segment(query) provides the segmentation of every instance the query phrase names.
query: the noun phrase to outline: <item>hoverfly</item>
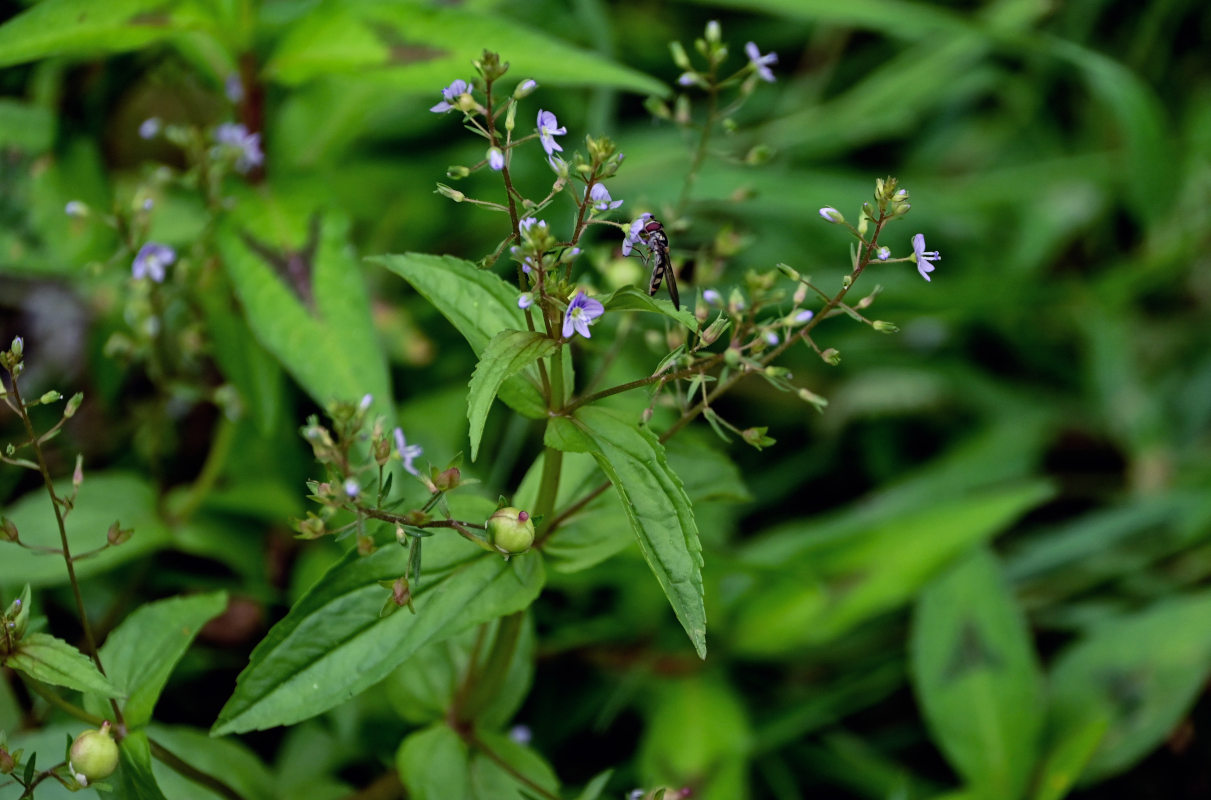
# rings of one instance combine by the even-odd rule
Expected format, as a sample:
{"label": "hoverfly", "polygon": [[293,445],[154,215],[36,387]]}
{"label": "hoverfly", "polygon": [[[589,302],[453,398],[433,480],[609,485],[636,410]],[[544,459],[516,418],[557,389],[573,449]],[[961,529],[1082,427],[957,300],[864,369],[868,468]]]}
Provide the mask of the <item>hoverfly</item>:
{"label": "hoverfly", "polygon": [[667,279],[668,290],[674,307],[680,311],[679,298],[675,274],[669,252],[669,242],[661,222],[650,217],[637,236],[648,248],[652,262],[652,273],[649,286],[649,296],[655,296],[662,281]]}

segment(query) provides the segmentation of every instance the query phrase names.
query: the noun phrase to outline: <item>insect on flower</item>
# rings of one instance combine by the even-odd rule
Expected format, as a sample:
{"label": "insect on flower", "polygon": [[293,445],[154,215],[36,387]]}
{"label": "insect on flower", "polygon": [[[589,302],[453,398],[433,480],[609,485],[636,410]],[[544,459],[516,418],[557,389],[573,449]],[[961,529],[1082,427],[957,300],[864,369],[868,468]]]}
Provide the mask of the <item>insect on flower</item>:
{"label": "insect on flower", "polygon": [[663,280],[667,280],[669,294],[675,308],[680,311],[679,298],[675,273],[671,262],[668,239],[661,222],[653,218],[649,218],[637,234],[637,238],[647,246],[652,264],[652,273],[649,286],[649,296],[655,296]]}

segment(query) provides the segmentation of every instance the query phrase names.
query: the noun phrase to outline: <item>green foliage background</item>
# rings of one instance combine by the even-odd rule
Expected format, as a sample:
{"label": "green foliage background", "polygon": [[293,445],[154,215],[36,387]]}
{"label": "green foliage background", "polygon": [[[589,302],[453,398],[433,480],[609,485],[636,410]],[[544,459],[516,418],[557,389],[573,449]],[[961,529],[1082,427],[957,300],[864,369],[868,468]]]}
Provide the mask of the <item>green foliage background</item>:
{"label": "green foliage background", "polygon": [[[1204,795],[1209,781],[1204,686],[1211,669],[1211,269],[1211,76],[1205,52],[1211,13],[1202,2],[867,1],[335,3],[46,0],[0,25],[0,338],[25,337],[27,394],[86,392],[79,418],[49,446],[62,477],[82,451],[87,471],[71,529],[86,550],[117,515],[136,537],[80,566],[88,608],[105,633],[147,600],[223,590],[234,600],[179,661],[160,700],[143,698],[150,737],[251,797],[338,797],[407,788],[412,797],[526,797],[519,785],[441,721],[475,643],[466,633],[419,649],[399,667],[340,662],[367,675],[360,694],[319,715],[300,707],[288,728],[208,739],[223,707],[254,645],[343,553],[339,544],[293,540],[287,521],[305,513],[303,479],[315,476],[297,425],[323,401],[374,393],[376,411],[395,419],[437,464],[468,447],[465,398],[477,354],[389,261],[362,258],[406,251],[483,258],[506,232],[496,217],[431,193],[448,165],[478,162],[483,146],[427,107],[487,47],[541,86],[519,115],[519,130],[540,107],[557,112],[571,143],[605,132],[627,155],[611,190],[627,214],[676,202],[689,163],[680,133],[647,117],[641,102],[677,80],[666,43],[691,40],[717,18],[738,63],[746,40],[779,54],[778,83],[761,87],[720,149],[774,148],[763,167],[711,158],[694,184],[693,225],[673,244],[687,252],[734,234],[739,254],[720,275],[701,262],[684,278],[683,297],[783,261],[829,286],[848,270],[847,238],[816,215],[827,204],[854,219],[876,176],[894,174],[912,193],[913,213],[889,232],[899,256],[917,231],[944,255],[929,284],[904,264],[868,275],[885,289],[871,310],[902,329],[886,338],[840,318],[818,334],[844,361],[830,368],[805,348],[791,351],[790,370],[830,404],[822,415],[760,381],[744,382],[719,410],[742,427],[767,424],[778,445],[759,452],[719,446],[705,425],[669,443],[669,463],[684,484],[702,535],[709,657],[697,659],[613,502],[545,551],[525,629],[481,735],[536,784],[570,797],[608,768],[608,797],[636,786],[695,786],[695,797],[1014,798]],[[129,261],[108,261],[118,244],[103,226],[63,215],[68,200],[111,209],[175,151],[135,135],[145,117],[207,126],[223,120],[223,79],[243,73],[267,149],[264,180],[230,188],[238,208],[212,230],[200,200],[180,191],[159,195],[150,235],[179,247],[212,239],[222,267],[216,293],[198,299],[212,349],[183,358],[169,393],[103,350],[125,323]],[[542,429],[498,405],[488,417],[468,505],[532,491]],[[6,603],[30,582],[50,633],[77,636],[60,560],[0,549],[0,588]],[[0,729],[49,764],[78,725],[36,703],[10,670],[0,686]],[[290,294],[238,234],[298,248],[321,213],[314,310]],[[0,503],[28,542],[54,544],[46,498],[20,470],[0,469]],[[587,256],[610,284],[642,281],[611,260],[617,242],[601,236]],[[154,797],[136,741],[117,796]],[[638,344],[622,353],[611,378],[648,374],[661,353]],[[208,401],[218,373],[240,393],[243,415],[226,418]],[[154,778],[168,798],[209,795],[155,761]],[[601,481],[590,455],[568,454],[567,491]],[[551,178],[538,157],[517,165],[518,181],[538,192]],[[596,327],[588,360],[608,349],[613,322]],[[471,196],[500,191],[479,174],[458,185]],[[372,567],[348,556],[350,581],[375,582]],[[503,736],[513,722],[534,731],[530,748]],[[4,442],[20,435],[8,414],[0,419]]]}

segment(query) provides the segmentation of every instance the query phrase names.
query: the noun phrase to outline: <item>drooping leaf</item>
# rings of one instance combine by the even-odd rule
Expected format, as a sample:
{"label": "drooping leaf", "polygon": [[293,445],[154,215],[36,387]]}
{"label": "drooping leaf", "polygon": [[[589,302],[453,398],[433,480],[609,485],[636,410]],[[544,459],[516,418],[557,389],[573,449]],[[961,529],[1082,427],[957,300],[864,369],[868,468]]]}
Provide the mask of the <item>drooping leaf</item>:
{"label": "drooping leaf", "polygon": [[914,685],[936,743],[971,789],[982,791],[987,797],[1018,798],[1025,792],[1037,761],[1045,706],[1042,676],[1023,614],[993,554],[981,548],[933,581],[925,590],[917,602],[910,643]]}
{"label": "drooping leaf", "polygon": [[383,679],[425,644],[442,640],[472,626],[527,607],[540,592],[544,577],[541,556],[535,552],[505,561],[450,532],[427,539],[424,548],[424,571],[420,584],[411,586],[416,614],[404,610],[384,617],[379,614],[388,593],[378,582],[397,579],[407,573],[408,550],[391,542],[365,557],[351,551],[308,591],[258,645],[212,731],[216,735],[285,725],[307,719],[338,704]]}
{"label": "drooping leaf", "polygon": [[1108,716],[1092,716],[1085,725],[1062,731],[1054,731],[1045,756],[1040,766],[1031,800],[1061,800],[1069,794],[1096,751],[1108,727],[1109,721]]}
{"label": "drooping leaf", "polygon": [[1055,739],[1079,736],[1080,732],[1100,723],[1107,723],[1106,731],[1079,782],[1095,782],[1126,769],[1162,742],[1193,704],[1211,672],[1211,592],[1204,592],[1161,602],[1145,611],[1100,624],[1057,658],[1049,678],[1054,711],[1050,724]]}
{"label": "drooping leaf", "polygon": [[558,347],[557,342],[537,332],[510,330],[505,330],[496,335],[484,349],[469,385],[467,400],[467,410],[472,462],[476,459],[488,413],[499,389],[503,383],[537,360],[551,355]]}
{"label": "drooping leaf", "polygon": [[581,793],[577,796],[576,800],[599,800],[613,774],[613,770],[609,769],[600,773],[587,783]]}
{"label": "drooping leaf", "polygon": [[[517,305],[518,291],[490,271],[477,269],[472,263],[447,256],[410,253],[372,257],[366,260],[381,265],[404,278],[427,300],[443,314],[465,338],[477,356],[482,356],[492,338],[507,330],[521,330],[527,327],[524,315]],[[513,409],[532,419],[545,418],[547,409],[538,386],[537,372],[525,369],[523,376],[515,376],[506,380],[499,389],[499,397]]]}
{"label": "drooping leaf", "polygon": [[[478,735],[478,746],[473,751],[470,765],[471,795],[474,800],[531,800],[536,794],[533,787],[539,787],[545,794],[539,796],[559,796],[559,781],[551,767],[535,751],[503,734],[485,732]],[[491,750],[490,757],[484,749]]]}
{"label": "drooping leaf", "polygon": [[67,642],[45,633],[29,633],[22,638],[16,650],[3,659],[3,665],[44,683],[56,686],[62,686],[79,691],[97,693],[109,697],[121,697],[125,692],[100,673],[92,660]]}
{"label": "drooping leaf", "polygon": [[557,449],[591,453],[619,496],[643,554],[700,657],[706,657],[705,631],[706,619],[703,595],[701,546],[691,504],[680,479],[670,468],[662,446],[650,431],[639,428],[604,409],[586,407],[578,410],[573,418],[553,418],[547,429],[546,444]]}
{"label": "drooping leaf", "polygon": [[[127,698],[122,707],[124,720],[131,727],[142,725],[150,720],[155,705],[171,673],[203,625],[226,609],[227,599],[225,592],[169,598],[147,604],[135,610],[109,635],[101,649],[102,661],[111,680]],[[90,710],[103,715],[107,707],[90,702]]]}
{"label": "drooping leaf", "polygon": [[[150,739],[175,754],[187,754],[189,764],[204,774],[217,776],[246,800],[272,800],[280,795],[282,787],[279,779],[250,748],[234,738],[212,738],[204,731],[190,726],[167,726],[153,723],[146,728]],[[205,789],[159,761],[154,761],[153,773],[166,796],[212,799],[222,797]]]}

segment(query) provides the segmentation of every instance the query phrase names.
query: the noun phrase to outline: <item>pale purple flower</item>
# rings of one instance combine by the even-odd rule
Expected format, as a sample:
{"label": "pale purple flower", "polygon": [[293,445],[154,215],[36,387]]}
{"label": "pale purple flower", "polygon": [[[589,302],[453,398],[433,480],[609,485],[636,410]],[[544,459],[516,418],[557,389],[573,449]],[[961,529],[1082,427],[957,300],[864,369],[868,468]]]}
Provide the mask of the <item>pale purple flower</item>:
{"label": "pale purple flower", "polygon": [[465,81],[460,79],[455,81],[447,87],[442,90],[443,101],[428,109],[434,113],[443,113],[456,108],[455,102],[460,96],[470,93],[472,87]]}
{"label": "pale purple flower", "polygon": [[373,396],[371,393],[367,393],[360,400],[358,407],[361,412],[367,411],[373,403]]}
{"label": "pale purple flower", "polygon": [[807,310],[803,310],[797,313],[795,317],[795,322],[801,324],[810,321],[814,316],[814,311],[809,309]]}
{"label": "pale purple flower", "polygon": [[543,110],[539,110],[537,117],[537,125],[541,144],[549,157],[554,157],[556,152],[562,152],[564,148],[555,141],[554,136],[567,134],[566,127],[560,127],[555,113]]}
{"label": "pale purple flower", "polygon": [[583,291],[579,291],[568,307],[562,328],[562,334],[565,339],[571,338],[574,331],[585,338],[591,338],[589,327],[593,320],[601,316],[604,312],[604,307],[601,302],[586,295]]}
{"label": "pale purple flower", "polygon": [[519,295],[517,303],[518,307],[523,310],[530,308],[534,302],[534,297],[532,292],[526,292]]}
{"label": "pale purple flower", "polygon": [[70,217],[81,218],[87,216],[88,212],[88,206],[81,201],[73,200],[66,203],[65,208],[65,214]]}
{"label": "pale purple flower", "polygon": [[491,147],[488,151],[487,158],[490,168],[495,171],[501,171],[505,165],[505,160],[503,152],[498,147]]}
{"label": "pale purple flower", "polygon": [[711,305],[718,306],[722,305],[722,298],[719,292],[714,289],[707,289],[703,291],[703,300]]}
{"label": "pale purple flower", "polygon": [[350,477],[345,480],[343,487],[346,495],[351,499],[355,499],[360,494],[361,488],[356,479]]}
{"label": "pale purple flower", "polygon": [[161,132],[162,124],[160,118],[156,117],[152,117],[143,121],[138,128],[139,135],[142,139],[149,140],[157,136]]}
{"label": "pale purple flower", "polygon": [[588,196],[594,208],[600,211],[612,210],[621,206],[625,202],[621,200],[613,201],[607,188],[604,184],[596,183],[589,192]]}
{"label": "pale purple flower", "polygon": [[228,148],[238,153],[235,167],[237,171],[243,174],[262,164],[264,160],[264,155],[261,149],[260,133],[249,133],[248,129],[242,124],[236,123],[224,123],[215,130],[214,137],[219,146]]}
{"label": "pale purple flower", "polygon": [[143,211],[151,211],[154,207],[154,199],[149,197],[143,200],[141,207]]}
{"label": "pale purple flower", "polygon": [[697,77],[695,73],[691,72],[685,72],[680,75],[677,81],[680,86],[693,86],[697,81]]}
{"label": "pale purple flower", "polygon": [[932,262],[940,260],[941,258],[939,251],[927,251],[923,234],[918,233],[912,237],[913,257],[917,264],[919,273],[927,282],[931,280],[928,273],[932,272],[935,268]]}
{"label": "pale purple flower", "polygon": [[532,739],[532,731],[528,726],[519,724],[512,727],[509,732],[509,738],[515,742],[522,745],[526,745],[530,743]]}
{"label": "pale purple flower", "polygon": [[546,222],[534,217],[524,217],[519,223],[519,230],[524,234],[529,233],[530,229],[536,225],[540,227],[546,227]]}
{"label": "pale purple flower", "polygon": [[837,209],[830,207],[824,207],[819,209],[819,213],[822,218],[831,223],[839,223],[844,221],[844,217]]}
{"label": "pale purple flower", "polygon": [[754,42],[748,42],[745,47],[746,52],[759,77],[768,82],[775,82],[776,79],[768,65],[777,63],[778,59],[777,54],[773,52],[763,55],[759,51]]}
{"label": "pale purple flower", "polygon": [[513,95],[514,99],[521,99],[532,93],[538,86],[537,82],[532,79],[525,79],[516,88]]}
{"label": "pale purple flower", "polygon": [[770,331],[766,333],[764,338],[768,345],[773,346],[777,346],[780,342],[780,338],[777,333],[773,331]]}
{"label": "pale purple flower", "polygon": [[166,275],[166,268],[176,260],[175,251],[171,247],[155,242],[149,241],[140,248],[132,264],[132,276],[136,279],[148,278],[157,283],[163,282]]}
{"label": "pale purple flower", "polygon": [[404,469],[410,473],[419,476],[420,473],[413,463],[414,460],[423,454],[423,448],[418,445],[408,445],[401,427],[396,427],[393,432],[396,449],[402,459]]}
{"label": "pale purple flower", "polygon": [[881,261],[885,261],[889,259],[891,254],[890,248],[886,246],[881,246],[877,252],[877,258]]}
{"label": "pale purple flower", "polygon": [[634,246],[643,242],[639,237],[647,222],[653,215],[648,212],[644,212],[632,222],[632,223],[621,248],[623,257],[629,256]]}
{"label": "pale purple flower", "polygon": [[245,95],[244,86],[238,73],[232,73],[225,78],[224,87],[225,93],[230,102],[234,104],[238,104],[244,99]]}

